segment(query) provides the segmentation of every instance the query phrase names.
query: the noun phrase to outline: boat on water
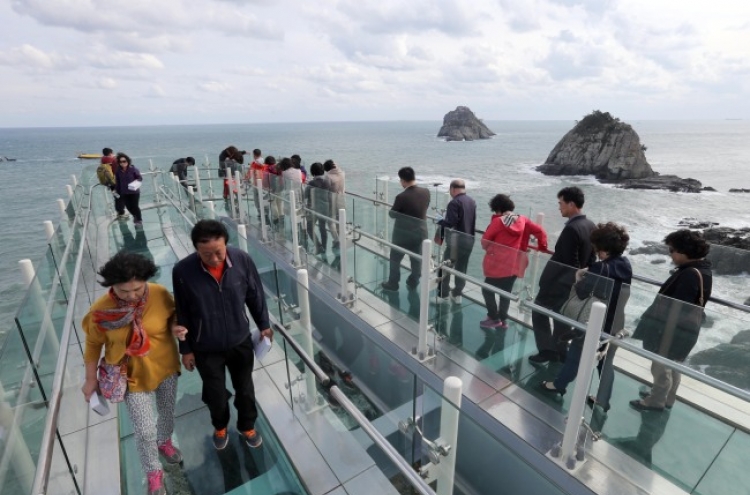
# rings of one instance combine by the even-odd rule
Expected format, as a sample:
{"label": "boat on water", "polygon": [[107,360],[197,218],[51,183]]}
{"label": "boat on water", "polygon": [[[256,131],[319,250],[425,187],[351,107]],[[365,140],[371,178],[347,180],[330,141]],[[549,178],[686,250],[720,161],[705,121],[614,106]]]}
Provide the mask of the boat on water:
{"label": "boat on water", "polygon": [[0,156],[0,162],[12,162],[16,161],[16,158],[9,158],[5,156]]}
{"label": "boat on water", "polygon": [[[191,168],[193,186],[184,187],[165,169],[142,170],[141,203],[143,226],[116,219],[110,193],[96,180],[95,165],[85,165],[62,209],[60,225],[48,234],[48,249],[27,280],[28,291],[16,318],[18,332],[8,332],[0,350],[0,488],[2,494],[143,493],[145,488],[126,411],[114,406],[105,417],[92,413],[79,394],[82,374],[80,318],[104,289],[96,285],[96,270],[114,253],[124,248],[152,258],[160,268],[154,281],[171,288],[171,265],[191,252],[190,227],[200,218],[217,218],[229,228],[231,244],[250,253],[261,275],[276,334],[276,344],[253,372],[264,439],[262,449],[248,449],[234,436],[227,449],[217,453],[210,444],[211,426],[196,373],[183,373],[179,381],[174,440],[184,454],[183,466],[164,466],[169,493],[348,494],[494,495],[498,493],[559,494],[685,494],[723,495],[750,484],[750,474],[741,461],[750,450],[750,394],[678,363],[661,363],[683,373],[678,402],[667,412],[636,412],[626,405],[650,379],[650,361],[662,361],[626,339],[610,341],[620,348],[615,359],[616,375],[612,410],[586,406],[595,358],[582,362],[575,388],[561,397],[539,391],[539,381],[553,377],[555,367],[532,367],[526,359],[536,351],[530,325],[531,309],[557,319],[562,317],[533,303],[536,279],[548,257],[532,252],[528,272],[511,295],[483,283],[480,266],[461,274],[442,262],[442,250],[426,240],[420,257],[425,275],[417,289],[386,293],[378,288],[389,272],[390,235],[393,225],[388,203],[379,201],[398,186],[378,178],[375,199],[349,193],[329,204],[345,205],[336,217],[325,218],[330,235],[337,234],[338,247],[321,247],[306,237],[305,223],[322,214],[299,203],[298,186],[254,192],[248,187],[229,188],[229,199],[222,199],[223,180],[212,165]],[[508,329],[481,329],[478,323],[486,317],[481,289],[512,299]],[[435,291],[438,268],[468,279],[461,303],[440,304]],[[744,323],[731,312],[743,310],[739,305],[728,312],[706,310],[713,325]],[[598,308],[587,325],[571,322],[598,341],[604,313]],[[631,288],[631,301],[653,301],[653,286],[646,280]],[[626,318],[632,325],[635,309]]]}
{"label": "boat on water", "polygon": [[79,159],[98,159],[102,158],[102,154],[92,153],[81,153],[77,155],[78,160]]}

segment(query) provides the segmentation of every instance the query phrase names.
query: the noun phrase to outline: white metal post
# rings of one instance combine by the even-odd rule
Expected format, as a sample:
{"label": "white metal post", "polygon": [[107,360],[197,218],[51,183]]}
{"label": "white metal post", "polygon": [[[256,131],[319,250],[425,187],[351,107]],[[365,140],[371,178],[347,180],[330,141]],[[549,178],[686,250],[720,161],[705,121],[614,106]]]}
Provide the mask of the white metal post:
{"label": "white metal post", "polygon": [[78,181],[76,175],[74,174],[70,177],[72,177],[73,187],[76,187],[78,185]]}
{"label": "white metal post", "polygon": [[421,257],[422,255],[421,270],[420,301],[420,312],[418,342],[417,349],[417,358],[421,361],[427,359],[427,334],[429,314],[429,298],[431,269],[430,263],[432,248],[432,241],[425,239],[422,243]]}
{"label": "white metal post", "polygon": [[263,242],[267,242],[267,229],[268,227],[266,221],[267,217],[265,213],[265,202],[262,179],[258,179],[256,182],[256,187],[258,191],[259,202],[261,222],[261,239]]}
{"label": "white metal post", "polygon": [[172,175],[173,183],[176,193],[179,207],[182,208],[182,193],[183,189],[180,184],[179,181],[178,177],[176,175]]}
{"label": "white metal post", "polygon": [[151,177],[152,187],[155,195],[153,200],[157,203],[161,202],[160,201],[159,190],[157,186],[156,173],[156,169],[154,166],[153,161],[149,158],[149,169],[151,173]]}
{"label": "white metal post", "polygon": [[235,198],[234,190],[232,182],[233,181],[233,177],[231,173],[231,169],[226,170],[226,175],[225,179],[227,182],[228,194],[228,198],[224,201],[229,201],[229,210],[231,218],[235,218],[235,210],[234,206]]}
{"label": "white metal post", "polygon": [[209,198],[213,198],[214,197],[213,188],[213,182],[211,178],[211,174],[210,163],[207,155],[205,155],[205,165],[207,168],[208,191]]}
{"label": "white metal post", "polygon": [[[530,289],[531,293],[528,295],[533,298],[535,296],[536,292],[537,277],[540,263],[541,253],[537,250],[532,254],[531,267],[531,280]],[[539,212],[536,218],[536,222],[539,226],[543,226],[545,215],[543,212]],[[526,321],[528,322],[530,316],[530,312],[527,316]],[[537,240],[537,247],[538,245],[538,238]]]}
{"label": "white metal post", "polygon": [[[383,227],[383,237],[386,241],[390,241],[391,237],[388,220],[389,220],[389,213],[388,209],[383,206],[385,205],[380,205],[381,207]],[[383,184],[383,195],[381,201],[385,203],[389,203],[389,196],[388,181],[384,179]],[[385,247],[382,248],[385,249]]]}
{"label": "white metal post", "polygon": [[189,205],[190,209],[194,212],[196,212],[196,208],[194,195],[194,191],[192,186],[188,186],[187,193],[188,191]]}
{"label": "white metal post", "polygon": [[342,208],[338,210],[338,234],[340,257],[340,279],[341,291],[339,298],[342,303],[347,303],[353,300],[353,295],[349,291],[348,281],[349,277],[347,272],[348,268],[348,254],[347,250],[348,244],[346,225],[347,220],[346,215],[346,210]]}
{"label": "white metal post", "polygon": [[204,202],[208,210],[207,214],[207,218],[210,219],[215,219],[215,206],[214,202],[209,200],[209,201]]}
{"label": "white metal post", "polygon": [[202,191],[201,187],[200,170],[197,166],[194,166],[195,174],[195,184],[196,194],[198,201],[202,203],[203,201]]}
{"label": "white metal post", "polygon": [[247,216],[243,202],[241,182],[240,183],[241,176],[240,172],[236,170],[234,179],[237,189],[236,199],[237,203],[237,209],[239,221],[241,223],[245,223]]}
{"label": "white metal post", "polygon": [[462,393],[462,382],[460,378],[453,376],[448,376],[444,382],[443,395],[440,419],[440,439],[437,446],[446,448],[445,458],[437,466],[437,495],[452,495],[454,486],[458,431]]}
{"label": "white metal post", "polygon": [[[44,339],[47,339],[50,355],[56,355],[59,351],[59,344],[43,294],[42,288],[36,276],[31,260],[27,259],[23,259],[18,262],[22,277],[23,284],[29,292],[29,302],[35,306],[34,312],[42,316],[40,327],[32,358],[41,354],[41,349]],[[33,363],[37,367],[40,363]]]}
{"label": "white metal post", "polygon": [[48,244],[51,241],[54,236],[55,230],[52,222],[48,220],[47,220],[43,222],[43,223],[47,240]]}
{"label": "white metal post", "polygon": [[247,232],[245,224],[238,224],[237,228],[238,234],[238,244],[240,249],[246,252],[248,251],[247,236]]}
{"label": "white metal post", "polygon": [[73,188],[69,185],[65,185],[69,200],[73,198],[74,194],[73,193]]}
{"label": "white metal post", "polygon": [[61,216],[62,219],[67,220],[67,218],[66,205],[64,200],[58,197],[57,202],[58,206],[60,210]]}
{"label": "white metal post", "polygon": [[560,456],[554,456],[554,449],[551,457],[559,457],[558,461],[571,470],[576,467],[575,449],[583,417],[586,400],[596,361],[596,351],[600,344],[600,337],[606,313],[607,306],[601,302],[593,302],[584,340],[582,353],[566,424],[561,449]]}
{"label": "white metal post", "polygon": [[290,217],[292,240],[293,266],[297,267],[301,266],[300,249],[298,235],[298,223],[296,201],[294,192],[291,188],[289,191]]}
{"label": "white metal post", "polygon": [[[308,356],[313,357],[313,333],[311,321],[311,317],[309,297],[309,288],[308,273],[306,269],[300,269],[297,271],[298,291],[298,298],[300,313],[300,318],[299,322],[303,330],[304,339],[302,345],[303,349]],[[317,395],[316,383],[314,375],[310,370],[305,370],[305,375],[307,406],[309,412],[317,403],[316,399]]]}

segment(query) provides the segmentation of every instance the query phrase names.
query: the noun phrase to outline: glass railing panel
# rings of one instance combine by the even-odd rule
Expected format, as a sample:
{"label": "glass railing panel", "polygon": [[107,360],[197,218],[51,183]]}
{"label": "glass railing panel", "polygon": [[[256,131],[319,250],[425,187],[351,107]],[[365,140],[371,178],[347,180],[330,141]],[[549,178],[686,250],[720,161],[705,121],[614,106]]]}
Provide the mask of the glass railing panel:
{"label": "glass railing panel", "polygon": [[[14,328],[7,335],[0,350],[0,433],[0,493],[31,493],[31,487],[36,469],[47,409],[45,400],[37,384],[33,369],[30,365],[24,343],[19,333]],[[50,358],[44,354],[43,358]]]}
{"label": "glass railing panel", "polygon": [[714,462],[698,484],[693,493],[701,495],[719,495],[731,493],[739,486],[747,486],[750,481],[750,473],[742,460],[746,457],[747,452],[750,451],[750,436],[746,431],[736,430]]}
{"label": "glass railing panel", "polygon": [[[553,482],[541,471],[519,457],[512,447],[495,438],[491,433],[469,418],[439,392],[422,383],[418,387],[424,392],[417,403],[422,406],[417,412],[419,418],[418,425],[426,440],[420,450],[421,454],[420,464],[432,473],[439,473],[450,460],[451,456],[455,457],[456,472],[452,487],[443,492],[440,483],[449,482],[449,478],[438,476],[436,491],[443,493],[495,493],[501,485],[505,493],[530,493],[563,494],[567,492]],[[432,453],[441,461],[437,466],[429,465],[430,459],[428,452],[438,450],[431,447],[430,443],[447,446],[452,454],[448,457],[437,453]],[[415,438],[420,438],[413,427],[410,431]],[[451,421],[451,417],[458,417],[457,426],[455,421]],[[455,443],[452,437],[453,433],[457,435]]]}

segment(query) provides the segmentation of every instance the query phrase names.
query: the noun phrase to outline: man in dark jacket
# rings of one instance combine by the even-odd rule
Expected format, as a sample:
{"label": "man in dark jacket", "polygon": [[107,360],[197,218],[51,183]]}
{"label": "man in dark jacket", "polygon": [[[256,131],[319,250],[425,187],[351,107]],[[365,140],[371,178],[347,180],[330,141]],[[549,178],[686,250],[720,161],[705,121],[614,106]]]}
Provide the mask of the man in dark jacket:
{"label": "man in dark jacket", "polygon": [[255,429],[257,414],[252,376],[254,352],[250,331],[250,323],[244,311],[247,307],[262,336],[272,339],[273,333],[270,327],[267,307],[260,277],[252,260],[246,252],[227,246],[228,232],[223,223],[213,220],[201,220],[192,228],[191,237],[196,252],[179,261],[173,269],[173,287],[175,298],[177,323],[174,333],[181,339],[180,346],[183,366],[189,371],[197,368],[203,382],[202,398],[208,407],[214,429],[213,442],[217,451],[225,448],[228,442],[227,431],[230,415],[228,400],[231,394],[225,387],[225,370],[228,370],[234,387],[234,403],[238,413],[237,428],[249,447],[259,447],[263,439]]}
{"label": "man in dark jacket", "polygon": [[[327,232],[326,227],[328,220],[331,216],[330,195],[331,184],[329,179],[324,176],[324,168],[323,164],[316,162],[311,165],[310,172],[313,178],[308,181],[304,193],[307,208],[311,211],[307,219],[307,232],[309,240],[314,240],[315,254],[325,254],[327,247]],[[317,223],[319,235],[315,237],[314,227]]]}
{"label": "man in dark jacket", "polygon": [[[539,280],[539,291],[535,300],[536,304],[558,312],[569,296],[571,288],[575,282],[575,273],[578,269],[590,266],[595,260],[595,256],[590,239],[591,233],[596,225],[581,212],[585,199],[583,191],[577,187],[566,187],[558,192],[558,204],[561,215],[568,219],[555,245],[554,254],[546,265]],[[550,317],[533,311],[532,322],[538,353],[529,357],[530,362],[537,364],[564,359],[568,343],[560,340],[560,336],[565,335],[570,328],[555,319],[553,329],[550,328]]]}
{"label": "man in dark jacket", "polygon": [[187,187],[187,174],[188,166],[195,166],[195,159],[192,157],[188,157],[184,158],[180,158],[174,161],[170,169],[170,172],[177,175],[180,183],[183,187]]}
{"label": "man in dark jacket", "polygon": [[[427,238],[426,214],[430,201],[430,192],[425,188],[417,186],[415,172],[411,167],[403,167],[397,172],[404,191],[397,195],[388,216],[394,219],[394,226],[391,240],[394,244],[417,254],[421,253],[421,242]],[[391,249],[390,256],[390,267],[389,280],[381,284],[382,289],[386,291],[395,291],[399,289],[400,273],[400,264],[406,254],[396,249]],[[410,256],[411,272],[406,282],[408,289],[416,289],[421,275],[421,265],[418,259]]]}
{"label": "man in dark jacket", "polygon": [[[467,270],[469,260],[474,244],[476,217],[476,202],[465,193],[465,181],[456,179],[451,182],[449,192],[452,199],[447,205],[445,217],[438,221],[446,248],[443,260],[451,260],[453,269],[465,274]],[[456,277],[454,290],[450,291],[450,273],[439,271],[438,276],[440,280],[438,288],[438,298],[440,302],[447,302],[448,298],[455,304],[461,304],[462,291],[466,283],[465,279]]]}

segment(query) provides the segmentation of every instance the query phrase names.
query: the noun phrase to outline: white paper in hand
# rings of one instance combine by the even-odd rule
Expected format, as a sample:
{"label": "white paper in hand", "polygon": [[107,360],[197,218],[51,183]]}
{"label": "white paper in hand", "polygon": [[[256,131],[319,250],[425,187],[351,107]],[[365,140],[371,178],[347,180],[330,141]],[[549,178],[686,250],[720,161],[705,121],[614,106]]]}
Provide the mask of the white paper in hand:
{"label": "white paper in hand", "polygon": [[272,347],[272,343],[268,337],[261,337],[260,331],[254,331],[251,335],[252,340],[253,344],[254,352],[256,359],[262,360]]}
{"label": "white paper in hand", "polygon": [[95,392],[90,398],[89,403],[92,410],[98,414],[102,416],[109,414],[110,410],[106,399],[97,392]]}
{"label": "white paper in hand", "polygon": [[135,180],[128,184],[128,189],[132,191],[138,191],[142,185],[142,181],[136,180]]}

